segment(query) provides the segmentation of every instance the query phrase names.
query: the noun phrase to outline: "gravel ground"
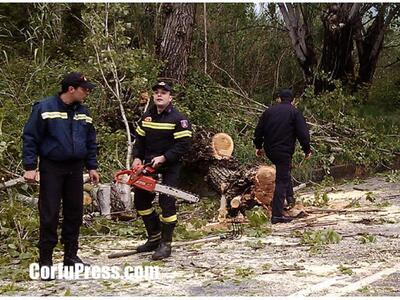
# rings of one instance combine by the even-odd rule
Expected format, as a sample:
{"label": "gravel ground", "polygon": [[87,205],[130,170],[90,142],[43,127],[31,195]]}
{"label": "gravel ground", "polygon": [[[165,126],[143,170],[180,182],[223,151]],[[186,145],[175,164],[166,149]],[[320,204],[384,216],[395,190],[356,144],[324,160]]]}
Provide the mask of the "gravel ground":
{"label": "gravel ground", "polygon": [[[5,295],[24,296],[62,296],[66,295],[81,296],[255,296],[285,296],[292,295],[315,296],[325,295],[362,296],[400,296],[400,183],[387,183],[382,175],[365,180],[359,184],[349,183],[328,189],[329,208],[343,210],[339,212],[313,212],[306,218],[287,224],[273,225],[271,234],[266,237],[258,238],[244,236],[238,240],[224,240],[200,244],[188,245],[174,248],[172,257],[162,262],[150,262],[150,254],[139,254],[116,259],[106,258],[110,253],[130,249],[141,241],[102,239],[95,246],[83,244],[79,254],[93,265],[108,266],[141,266],[150,265],[159,267],[160,278],[153,280],[76,280],[44,282],[36,280],[14,283]],[[324,245],[317,252],[300,242],[305,230],[322,230],[332,229],[343,237],[339,243]],[[306,200],[314,198],[314,190],[307,190],[298,195],[298,199]],[[375,241],[364,243],[360,240],[368,234]],[[11,286],[11,282],[1,281],[0,286]],[[55,262],[61,262],[61,252]],[[373,199],[366,197],[370,191]],[[353,207],[346,207],[352,203]]]}

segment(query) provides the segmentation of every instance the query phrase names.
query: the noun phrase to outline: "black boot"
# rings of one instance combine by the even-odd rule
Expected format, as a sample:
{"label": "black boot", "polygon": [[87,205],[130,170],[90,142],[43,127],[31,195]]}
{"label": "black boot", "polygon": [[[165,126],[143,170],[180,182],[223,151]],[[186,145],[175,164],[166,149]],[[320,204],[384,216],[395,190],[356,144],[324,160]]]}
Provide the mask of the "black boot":
{"label": "black boot", "polygon": [[[50,281],[55,279],[55,278],[51,276],[51,272],[50,273],[51,268],[53,265],[52,258],[53,250],[52,246],[51,248],[45,247],[41,247],[39,250],[39,265],[40,271],[42,267],[48,267],[49,269],[49,274],[50,276],[45,278],[46,277],[41,277],[41,280],[44,281]],[[43,272],[39,273],[42,274],[42,273]]]}
{"label": "black boot", "polygon": [[170,256],[171,254],[171,242],[161,242],[154,254],[152,255],[152,259],[155,260],[161,260]]}
{"label": "black boot", "polygon": [[171,249],[172,237],[175,226],[175,223],[161,223],[161,230],[162,236],[160,245],[152,256],[153,261],[154,260],[161,260],[170,256],[171,254]]}
{"label": "black boot", "polygon": [[161,241],[161,232],[160,221],[158,216],[156,212],[153,211],[150,215],[142,216],[143,221],[145,225],[148,236],[146,243],[137,247],[137,252],[149,252],[153,251],[157,249]]}
{"label": "black boot", "polygon": [[75,267],[75,265],[80,264],[81,264],[85,267],[89,267],[90,265],[91,264],[84,263],[77,255],[78,248],[78,244],[76,243],[73,243],[69,244],[65,244],[64,247],[64,259],[63,264],[68,267],[70,266]]}
{"label": "black boot", "polygon": [[158,234],[153,236],[149,236],[147,242],[146,240],[145,244],[138,246],[136,249],[138,253],[143,252],[150,252],[156,250],[160,244],[161,240],[161,233]]}

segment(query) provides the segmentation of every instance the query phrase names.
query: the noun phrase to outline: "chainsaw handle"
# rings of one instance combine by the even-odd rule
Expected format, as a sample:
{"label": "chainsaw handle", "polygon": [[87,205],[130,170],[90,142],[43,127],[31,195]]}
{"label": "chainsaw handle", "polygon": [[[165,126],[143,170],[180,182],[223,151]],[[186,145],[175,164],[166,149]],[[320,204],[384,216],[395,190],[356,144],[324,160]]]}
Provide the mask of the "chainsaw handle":
{"label": "chainsaw handle", "polygon": [[[131,185],[133,185],[138,179],[141,175],[147,175],[151,174],[155,172],[155,169],[151,167],[152,163],[153,162],[149,162],[149,163],[143,165],[139,165],[132,169],[126,170],[122,170],[116,173],[114,177],[115,182],[121,183],[125,183]],[[129,175],[129,178],[127,182],[121,182],[120,178],[119,177],[123,175]]]}
{"label": "chainsaw handle", "polygon": [[122,170],[117,172],[114,177],[115,182],[120,183],[126,183],[121,181],[120,176],[125,175],[129,175],[129,178],[126,184],[132,184],[132,177],[134,174],[133,170],[131,169],[129,170]]}

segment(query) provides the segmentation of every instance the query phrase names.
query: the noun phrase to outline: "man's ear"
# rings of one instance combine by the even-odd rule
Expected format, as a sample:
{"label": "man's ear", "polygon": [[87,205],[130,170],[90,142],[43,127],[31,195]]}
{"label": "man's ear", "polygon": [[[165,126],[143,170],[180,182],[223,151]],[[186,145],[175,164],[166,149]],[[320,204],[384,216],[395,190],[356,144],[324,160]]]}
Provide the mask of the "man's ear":
{"label": "man's ear", "polygon": [[68,87],[68,92],[73,93],[75,91],[75,87],[71,86]]}

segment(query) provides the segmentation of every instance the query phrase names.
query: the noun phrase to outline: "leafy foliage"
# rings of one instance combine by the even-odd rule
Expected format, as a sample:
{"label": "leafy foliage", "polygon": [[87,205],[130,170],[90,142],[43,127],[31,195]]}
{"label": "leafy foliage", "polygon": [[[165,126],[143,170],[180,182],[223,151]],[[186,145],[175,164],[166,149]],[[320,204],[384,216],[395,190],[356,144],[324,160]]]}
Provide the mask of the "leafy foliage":
{"label": "leafy foliage", "polygon": [[[33,245],[37,244],[39,225],[38,215],[37,211],[28,206],[21,203],[14,199],[10,195],[10,201],[0,201],[0,238],[2,242],[0,246],[0,263],[2,266],[0,273],[0,278],[6,278],[14,281],[27,280],[29,275],[27,271],[29,264],[36,260],[38,255],[37,248]],[[3,267],[8,265],[8,268]]]}
{"label": "leafy foliage", "polygon": [[332,244],[336,244],[340,242],[342,238],[340,234],[338,234],[335,230],[331,229],[327,229],[325,230],[309,231],[307,230],[303,232],[300,236],[300,243],[305,245],[309,245],[310,247],[310,251],[313,253],[317,253],[321,251],[323,245]]}

